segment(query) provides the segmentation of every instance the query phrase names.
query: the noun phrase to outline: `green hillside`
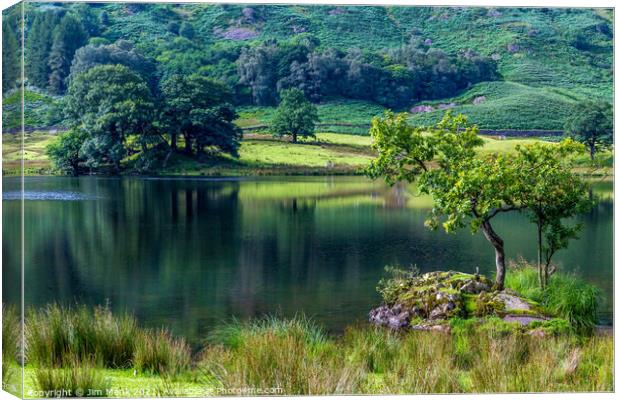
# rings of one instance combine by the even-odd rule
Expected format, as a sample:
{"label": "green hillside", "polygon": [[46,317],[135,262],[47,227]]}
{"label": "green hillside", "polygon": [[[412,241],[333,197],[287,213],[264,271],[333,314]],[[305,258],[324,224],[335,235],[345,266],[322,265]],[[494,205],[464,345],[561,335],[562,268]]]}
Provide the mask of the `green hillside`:
{"label": "green hillside", "polygon": [[[496,63],[497,78],[490,82],[474,82],[450,95],[420,100],[377,104],[377,100],[327,94],[317,101],[324,121],[337,123],[368,123],[370,118],[388,108],[406,112],[420,105],[431,106],[435,111],[411,113],[411,122],[426,124],[436,121],[448,107],[468,115],[483,129],[531,129],[560,130],[574,102],[585,98],[611,101],[613,96],[613,12],[606,9],[490,8],[468,7],[387,7],[178,4],[127,4],[55,5],[48,3],[28,3],[27,22],[32,24],[38,14],[49,12],[63,13],[69,10],[79,17],[89,36],[89,43],[106,44],[122,39],[132,42],[137,50],[157,63],[157,74],[202,72],[231,86],[234,90],[240,113],[239,125],[245,126],[269,122],[271,109],[253,105],[248,86],[241,84],[235,63],[243,47],[255,48],[272,39],[283,45],[313,39],[318,53],[332,48],[345,54],[359,48],[362,60],[396,76],[399,65],[386,60],[387,55],[414,39],[421,42],[428,55],[439,49],[451,57],[465,57],[470,51]],[[48,106],[35,111],[26,119],[34,123],[47,123]],[[26,39],[26,59],[33,52]],[[4,119],[5,128],[13,126],[13,121]],[[336,127],[334,131],[353,132]]]}

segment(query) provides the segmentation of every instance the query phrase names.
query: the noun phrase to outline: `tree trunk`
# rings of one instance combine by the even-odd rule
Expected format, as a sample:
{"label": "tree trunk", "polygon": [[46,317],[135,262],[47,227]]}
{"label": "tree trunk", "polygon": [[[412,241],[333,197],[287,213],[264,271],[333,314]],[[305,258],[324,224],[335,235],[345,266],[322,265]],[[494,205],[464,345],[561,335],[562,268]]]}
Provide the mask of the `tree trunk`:
{"label": "tree trunk", "polygon": [[504,286],[505,274],[505,259],[504,242],[497,234],[493,229],[489,221],[487,220],[482,223],[482,230],[486,239],[491,243],[495,250],[496,268],[496,272],[495,289],[499,290],[503,290]]}
{"label": "tree trunk", "polygon": [[172,135],[171,133],[171,144],[170,146],[173,151],[176,151],[177,149],[177,133],[173,133]]}
{"label": "tree trunk", "polygon": [[297,133],[293,133],[292,136],[292,142],[295,143],[297,142]]}
{"label": "tree trunk", "polygon": [[595,146],[596,144],[594,140],[590,140],[588,143],[589,152],[590,158],[593,163],[594,160],[595,150]]}
{"label": "tree trunk", "polygon": [[542,289],[544,289],[546,283],[543,275],[542,256],[542,227],[540,221],[537,224],[537,265],[538,269],[539,283]]}
{"label": "tree trunk", "polygon": [[184,151],[187,155],[191,155],[192,153],[192,148],[191,137],[190,139],[189,135],[184,135],[185,143]]}

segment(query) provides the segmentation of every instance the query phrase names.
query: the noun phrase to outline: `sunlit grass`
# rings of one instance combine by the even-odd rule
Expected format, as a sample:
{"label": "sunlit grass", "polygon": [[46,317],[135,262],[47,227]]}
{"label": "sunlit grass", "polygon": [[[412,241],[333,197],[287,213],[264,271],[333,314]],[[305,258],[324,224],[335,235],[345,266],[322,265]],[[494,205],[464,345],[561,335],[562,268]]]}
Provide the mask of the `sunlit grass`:
{"label": "sunlit grass", "polygon": [[[179,154],[172,158],[167,168],[159,173],[177,175],[223,175],[227,176],[242,175],[322,175],[361,174],[374,155],[371,145],[372,140],[370,136],[356,135],[328,132],[317,132],[316,139],[310,138],[294,144],[286,139],[277,139],[268,134],[246,134],[239,151],[240,156],[237,160],[226,156],[202,162]],[[47,133],[38,132],[25,135],[24,150],[26,174],[49,173],[51,165],[44,149],[57,137]],[[541,142],[539,138],[511,138],[501,139],[490,136],[483,136],[484,146],[479,149],[480,154],[513,154],[518,145],[529,145]],[[5,134],[3,138],[3,170],[5,174],[20,174],[21,135]],[[577,160],[577,172],[586,174],[607,175],[613,174],[613,151],[603,151],[598,154],[593,166],[585,155]]]}
{"label": "sunlit grass", "polygon": [[[566,333],[541,338],[530,336],[496,318],[479,324],[472,320],[455,321],[452,325],[452,334],[429,332],[396,332],[370,326],[348,327],[343,335],[332,336],[306,317],[301,316],[290,319],[269,317],[247,322],[233,321],[214,330],[207,336],[191,362],[183,345],[173,346],[167,333],[160,334],[140,329],[137,336],[148,335],[151,344],[143,345],[145,356],[134,357],[133,364],[122,368],[102,368],[94,351],[93,357],[67,350],[64,365],[43,365],[30,356],[25,368],[25,394],[39,396],[38,390],[77,389],[96,389],[115,397],[152,397],[167,393],[171,395],[205,395],[211,390],[243,388],[280,388],[280,394],[363,394],[575,391],[583,390],[608,391],[613,389],[613,337],[579,336]],[[78,342],[91,338],[82,330],[75,330]],[[167,357],[180,348],[183,357]],[[169,368],[178,361],[183,359],[181,368]],[[153,350],[152,344],[166,351]]]}
{"label": "sunlit grass", "polygon": [[[220,340],[205,349],[200,363],[209,378],[225,388],[263,386],[276,386],[284,389],[284,393],[289,395],[346,393],[383,394],[484,392],[537,392],[583,390],[610,391],[613,387],[612,369],[614,352],[608,351],[614,340],[610,337],[592,337],[578,343],[568,336],[541,339],[513,331],[496,331],[505,328],[491,324],[484,330],[473,329],[455,330],[452,335],[424,332],[397,333],[372,327],[349,328],[343,337],[310,341],[296,330],[279,329],[280,325],[289,326],[282,323],[235,328],[225,336],[228,340]],[[305,327],[312,332],[317,328]]]}

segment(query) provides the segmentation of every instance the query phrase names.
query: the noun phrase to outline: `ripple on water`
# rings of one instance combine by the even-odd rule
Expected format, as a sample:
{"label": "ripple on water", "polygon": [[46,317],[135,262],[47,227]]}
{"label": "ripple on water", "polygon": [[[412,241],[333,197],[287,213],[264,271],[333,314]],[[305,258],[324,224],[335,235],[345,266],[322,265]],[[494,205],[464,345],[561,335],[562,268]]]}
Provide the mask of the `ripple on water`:
{"label": "ripple on water", "polygon": [[[27,191],[23,193],[23,200],[66,201],[94,200],[98,197],[78,192],[62,191]],[[3,192],[2,197],[3,200],[22,200],[22,192],[18,191],[9,191],[7,192]]]}

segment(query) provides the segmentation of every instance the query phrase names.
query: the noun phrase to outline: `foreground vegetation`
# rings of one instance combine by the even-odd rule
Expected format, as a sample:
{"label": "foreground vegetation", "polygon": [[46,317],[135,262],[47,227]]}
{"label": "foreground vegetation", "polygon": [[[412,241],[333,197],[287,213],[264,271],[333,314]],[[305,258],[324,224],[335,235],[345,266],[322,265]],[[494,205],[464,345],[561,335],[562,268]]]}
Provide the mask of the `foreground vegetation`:
{"label": "foreground vegetation", "polygon": [[[418,331],[395,331],[363,325],[350,326],[339,336],[329,335],[312,321],[302,316],[289,319],[269,317],[247,322],[233,321],[211,331],[198,350],[192,352],[183,339],[175,338],[164,330],[155,331],[139,327],[135,319],[127,314],[114,315],[106,308],[66,308],[56,305],[26,312],[26,337],[25,394],[36,397],[50,397],[50,392],[64,389],[70,396],[81,390],[99,396],[200,396],[230,394],[239,389],[271,391],[270,394],[358,394],[587,391],[613,391],[613,338],[608,335],[596,335],[592,329],[595,317],[596,289],[579,279],[561,274],[554,275],[551,284],[544,290],[539,288],[535,269],[521,265],[510,270],[506,286],[528,297],[555,318],[536,325],[533,330],[490,314],[480,318],[453,318],[447,321],[450,333]],[[10,307],[3,310],[3,383],[15,384],[20,375],[17,363],[18,323],[16,313]]]}

